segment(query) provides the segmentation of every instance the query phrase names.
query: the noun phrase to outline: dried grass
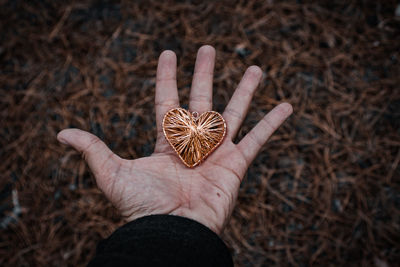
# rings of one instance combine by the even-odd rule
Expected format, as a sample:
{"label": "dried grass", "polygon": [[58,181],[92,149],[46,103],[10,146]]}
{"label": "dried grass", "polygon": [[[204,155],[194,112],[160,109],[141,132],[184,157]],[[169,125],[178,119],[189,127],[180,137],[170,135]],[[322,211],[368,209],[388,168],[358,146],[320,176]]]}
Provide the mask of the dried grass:
{"label": "dried grass", "polygon": [[222,112],[246,67],[255,64],[262,67],[266,74],[255,96],[239,138],[249,131],[264,114],[280,101],[288,101],[294,105],[294,114],[271,139],[252,165],[241,188],[237,206],[223,237],[231,247],[237,266],[293,265],[298,266],[358,265],[375,266],[394,265],[399,262],[400,156],[400,70],[399,66],[400,18],[395,16],[396,1],[320,1],[316,4],[305,1],[214,1],[128,1],[122,2],[76,1],[66,4],[55,1],[4,1],[0,2],[0,105],[1,109],[0,146],[0,188],[1,218],[0,266],[82,266],[92,257],[97,242],[111,233],[121,222],[120,217],[96,187],[91,174],[79,154],[57,143],[55,136],[63,128],[76,127],[95,133],[122,157],[133,158],[149,155],[152,151],[155,139],[154,87],[157,58],[163,49],[172,49],[177,53],[179,60],[178,82],[182,103],[187,104],[196,50],[203,44],[210,44],[217,48],[217,59],[214,84],[214,110]]}

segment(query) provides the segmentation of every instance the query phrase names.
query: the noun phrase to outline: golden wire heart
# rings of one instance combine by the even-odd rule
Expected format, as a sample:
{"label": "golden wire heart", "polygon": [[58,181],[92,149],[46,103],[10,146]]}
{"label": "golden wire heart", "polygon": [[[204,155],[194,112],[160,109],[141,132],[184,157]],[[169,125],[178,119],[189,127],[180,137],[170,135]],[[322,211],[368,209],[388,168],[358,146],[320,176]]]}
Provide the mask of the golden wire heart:
{"label": "golden wire heart", "polygon": [[164,134],[167,140],[184,164],[189,167],[195,167],[200,163],[212,152],[220,145],[226,133],[226,124],[222,115],[214,111],[207,111],[198,116],[196,111],[192,113],[182,108],[175,108],[170,110],[165,114],[162,125]]}

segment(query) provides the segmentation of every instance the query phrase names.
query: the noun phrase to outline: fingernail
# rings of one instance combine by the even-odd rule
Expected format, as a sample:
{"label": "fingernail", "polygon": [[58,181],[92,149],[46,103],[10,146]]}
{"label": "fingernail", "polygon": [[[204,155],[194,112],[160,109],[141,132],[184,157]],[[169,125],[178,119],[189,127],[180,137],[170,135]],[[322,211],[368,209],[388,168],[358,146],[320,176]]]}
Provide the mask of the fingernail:
{"label": "fingernail", "polygon": [[291,104],[286,103],[285,106],[285,111],[290,114],[293,112],[293,108]]}
{"label": "fingernail", "polygon": [[58,138],[58,141],[63,144],[68,145],[70,144],[65,140],[62,138]]}

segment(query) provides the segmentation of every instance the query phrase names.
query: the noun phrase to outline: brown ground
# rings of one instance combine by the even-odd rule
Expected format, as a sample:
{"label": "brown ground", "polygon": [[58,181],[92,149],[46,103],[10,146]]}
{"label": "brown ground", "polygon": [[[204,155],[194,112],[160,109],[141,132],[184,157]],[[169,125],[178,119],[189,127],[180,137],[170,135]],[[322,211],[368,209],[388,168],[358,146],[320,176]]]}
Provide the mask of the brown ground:
{"label": "brown ground", "polygon": [[381,266],[394,265],[400,261],[400,66],[400,17],[395,17],[396,1],[318,1],[319,4],[303,3],[309,1],[236,1],[192,1],[165,2],[161,1],[127,1],[120,4],[115,2],[76,1],[66,4],[51,0],[29,1],[0,0],[0,19],[0,156],[0,266],[83,266],[92,256],[97,242],[111,233],[121,222],[120,217],[96,187],[92,175],[78,153],[57,143],[55,136],[62,128],[77,127],[98,135],[119,155],[128,159],[151,154],[155,138],[154,86],[157,58],[163,49],[173,49],[179,57],[178,78],[182,103],[187,103],[196,50],[203,44],[215,45],[217,56],[214,88],[215,110],[222,112],[247,66],[257,64],[265,71],[265,76],[257,92],[239,138],[245,134],[268,110],[281,101],[288,101],[294,105],[294,114],[271,139],[250,168],[241,188],[237,206],[223,238],[231,248],[237,266],[291,265],[296,266],[348,266],[354,265]]}

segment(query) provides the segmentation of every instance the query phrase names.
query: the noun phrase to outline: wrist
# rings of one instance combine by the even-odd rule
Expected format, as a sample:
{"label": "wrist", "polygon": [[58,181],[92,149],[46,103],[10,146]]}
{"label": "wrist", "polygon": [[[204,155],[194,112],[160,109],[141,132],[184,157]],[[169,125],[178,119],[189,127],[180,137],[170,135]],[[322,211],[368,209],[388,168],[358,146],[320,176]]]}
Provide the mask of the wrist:
{"label": "wrist", "polygon": [[203,225],[212,231],[219,236],[223,231],[225,223],[218,224],[216,219],[210,216],[204,216],[197,213],[187,213],[180,211],[176,211],[169,214],[170,215],[178,216],[190,219],[191,220],[195,221]]}

